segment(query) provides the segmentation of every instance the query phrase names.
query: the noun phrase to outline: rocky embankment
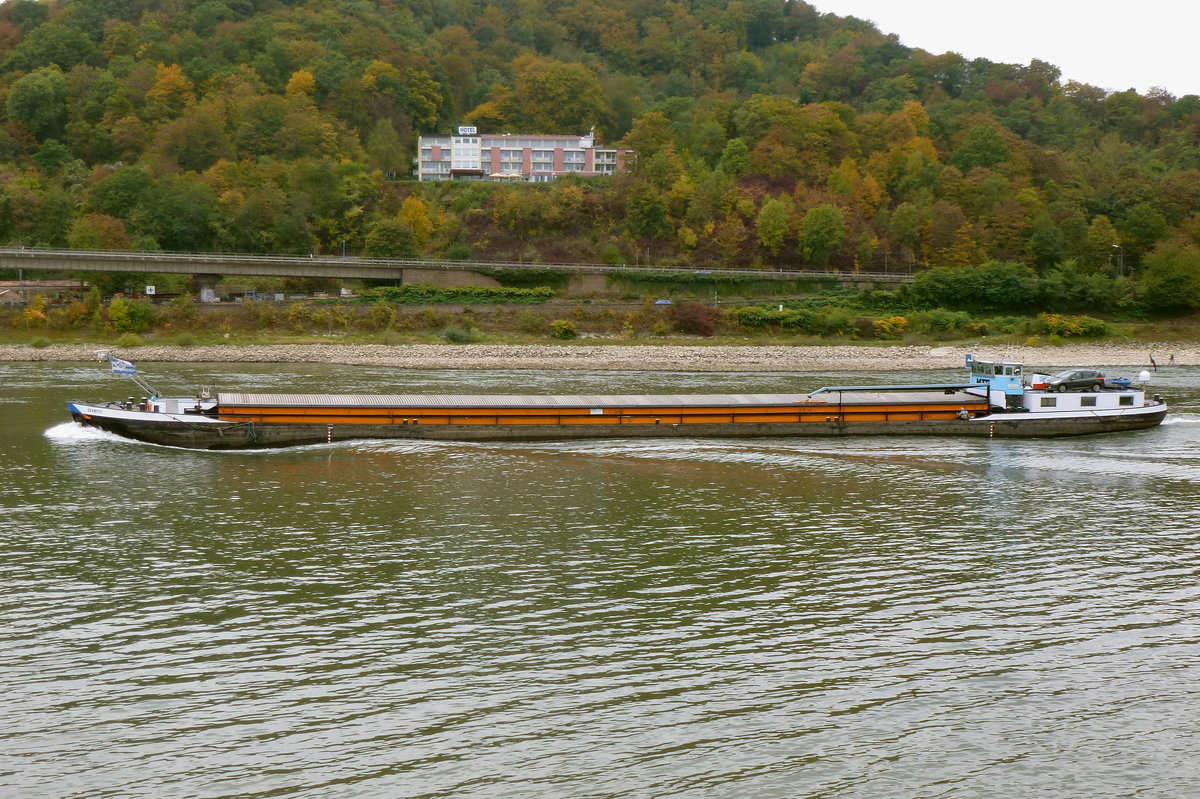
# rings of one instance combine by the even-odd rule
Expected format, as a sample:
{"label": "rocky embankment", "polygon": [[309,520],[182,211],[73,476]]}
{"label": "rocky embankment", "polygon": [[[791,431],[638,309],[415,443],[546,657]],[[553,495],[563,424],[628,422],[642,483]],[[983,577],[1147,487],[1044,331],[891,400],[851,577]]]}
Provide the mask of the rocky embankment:
{"label": "rocky embankment", "polygon": [[[1080,366],[1150,367],[1152,357],[1159,366],[1200,364],[1200,344],[1082,344],[1051,347],[955,346],[762,346],[592,345],[578,343],[559,345],[303,345],[143,346],[121,351],[122,356],[139,362],[332,363],[410,368],[655,370],[662,371],[752,371],[775,372],[886,370],[897,371],[959,367],[968,351],[981,358],[1018,360],[1033,369]],[[0,361],[44,362],[96,360],[96,350],[115,349],[101,345],[53,345],[42,347],[0,345]]]}

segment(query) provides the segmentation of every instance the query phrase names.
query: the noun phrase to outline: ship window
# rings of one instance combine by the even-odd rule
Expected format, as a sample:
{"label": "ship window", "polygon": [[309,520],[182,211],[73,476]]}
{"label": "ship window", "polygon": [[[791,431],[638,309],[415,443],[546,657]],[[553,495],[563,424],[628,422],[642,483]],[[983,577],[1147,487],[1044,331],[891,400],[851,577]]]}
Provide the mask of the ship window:
{"label": "ship window", "polygon": [[1095,407],[1097,403],[1097,398],[1094,396],[1084,396],[1080,397],[1080,407]]}
{"label": "ship window", "polygon": [[1119,406],[1133,406],[1133,402],[1134,398],[1132,395],[1126,395],[1119,397]]}
{"label": "ship window", "polygon": [[1056,407],[1057,403],[1057,397],[1041,397],[1041,407]]}

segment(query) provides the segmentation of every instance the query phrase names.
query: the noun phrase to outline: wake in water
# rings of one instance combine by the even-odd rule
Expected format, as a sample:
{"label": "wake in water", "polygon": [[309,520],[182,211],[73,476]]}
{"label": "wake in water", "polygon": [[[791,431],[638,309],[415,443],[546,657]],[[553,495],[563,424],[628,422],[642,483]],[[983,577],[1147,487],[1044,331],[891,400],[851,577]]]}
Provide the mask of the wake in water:
{"label": "wake in water", "polygon": [[64,422],[48,429],[44,433],[45,437],[53,441],[65,443],[100,441],[135,443],[128,439],[106,431],[91,427],[86,427],[76,422]]}
{"label": "wake in water", "polygon": [[420,441],[397,442],[389,440],[358,439],[275,448],[223,450],[200,450],[139,441],[96,428],[82,425],[76,422],[63,422],[44,431],[43,435],[51,441],[69,445],[87,442],[112,442],[171,450],[218,455],[265,456],[345,449],[394,451],[403,453],[441,448],[462,444],[462,442]]}

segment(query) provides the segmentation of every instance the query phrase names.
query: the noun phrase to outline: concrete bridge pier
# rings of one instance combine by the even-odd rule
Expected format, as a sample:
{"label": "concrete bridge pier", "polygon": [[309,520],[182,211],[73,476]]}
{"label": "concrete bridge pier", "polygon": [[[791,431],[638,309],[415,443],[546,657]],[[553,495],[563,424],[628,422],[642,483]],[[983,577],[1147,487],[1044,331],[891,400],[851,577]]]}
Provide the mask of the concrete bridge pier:
{"label": "concrete bridge pier", "polygon": [[221,275],[215,274],[194,274],[192,280],[193,286],[199,297],[199,302],[215,302],[219,299],[216,293],[216,288],[222,277]]}

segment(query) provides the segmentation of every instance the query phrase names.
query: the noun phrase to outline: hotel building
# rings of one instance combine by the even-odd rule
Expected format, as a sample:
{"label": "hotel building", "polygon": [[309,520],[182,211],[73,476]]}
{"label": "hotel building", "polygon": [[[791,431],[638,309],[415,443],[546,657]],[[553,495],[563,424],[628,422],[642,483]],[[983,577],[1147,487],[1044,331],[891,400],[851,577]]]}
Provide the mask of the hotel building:
{"label": "hotel building", "polygon": [[427,135],[418,138],[418,155],[414,160],[417,178],[422,181],[447,180],[479,180],[545,182],[563,174],[574,173],[587,176],[610,175],[624,170],[628,150],[596,147],[593,132],[583,136],[537,136],[513,134],[481,135],[472,127],[459,127],[455,135]]}

